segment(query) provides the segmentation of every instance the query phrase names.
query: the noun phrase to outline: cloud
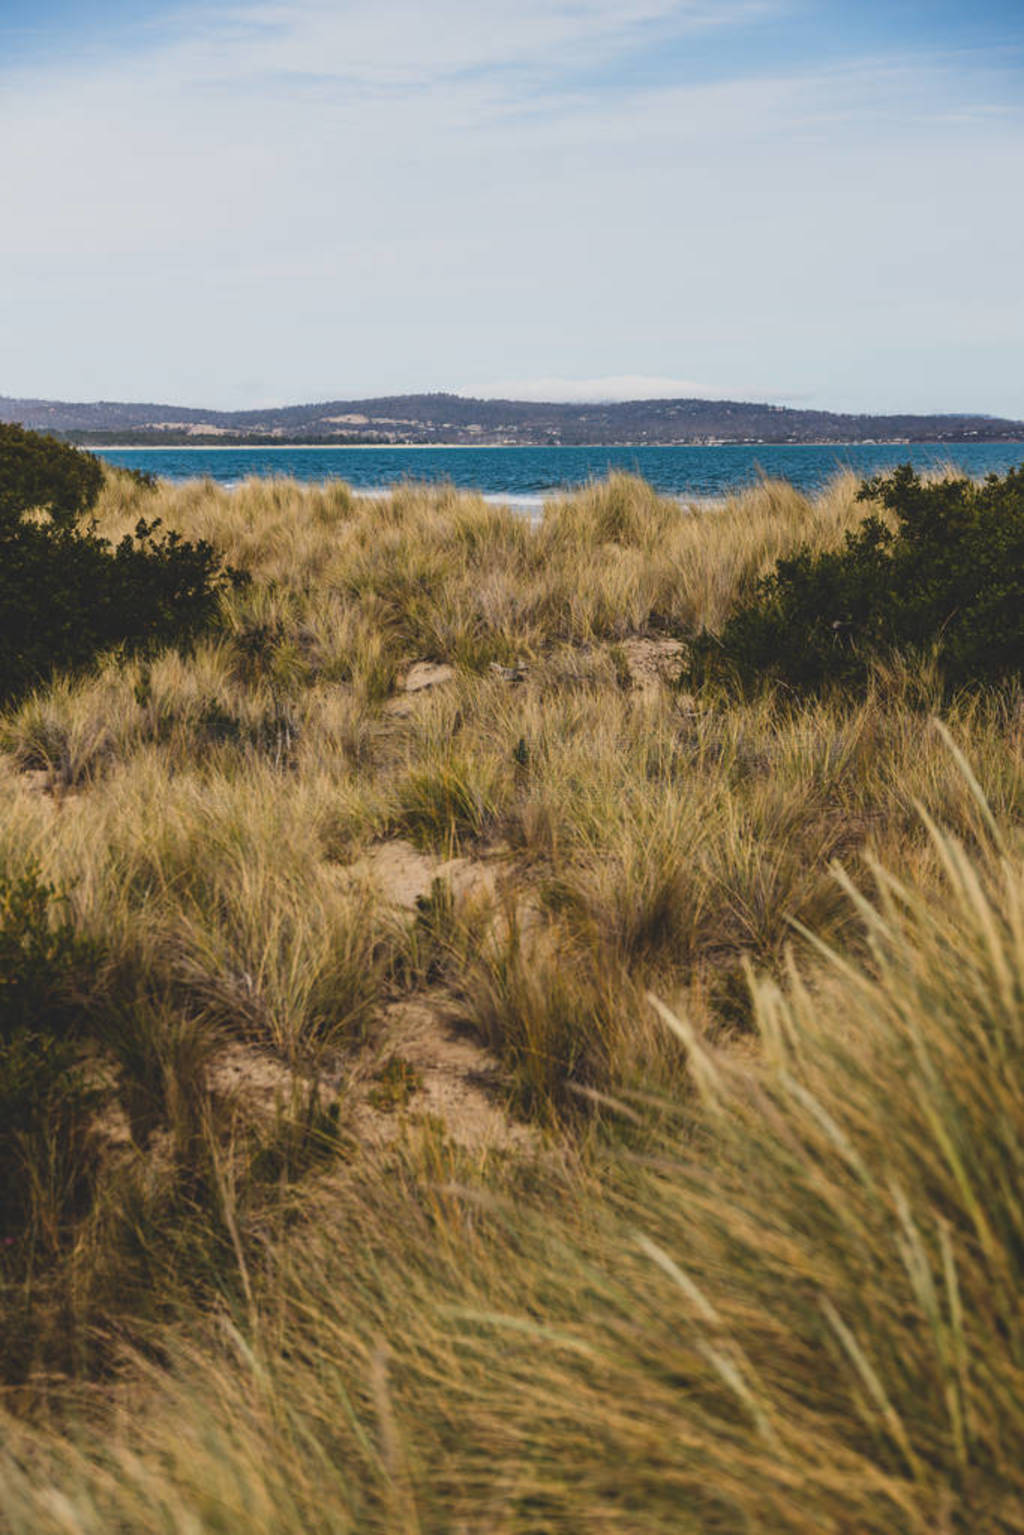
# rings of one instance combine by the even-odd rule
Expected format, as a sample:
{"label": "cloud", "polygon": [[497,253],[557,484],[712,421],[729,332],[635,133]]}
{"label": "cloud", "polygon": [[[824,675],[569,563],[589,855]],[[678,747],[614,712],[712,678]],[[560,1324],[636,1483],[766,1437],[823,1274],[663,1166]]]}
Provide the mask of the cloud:
{"label": "cloud", "polygon": [[507,380],[473,389],[459,390],[455,392],[481,398],[510,399],[549,403],[604,403],[616,401],[680,398],[726,398],[726,392],[693,381],[669,377],[657,377],[630,374],[584,379],[571,379],[555,377]]}
{"label": "cloud", "polygon": [[[581,398],[630,392],[777,398],[780,382],[823,403],[968,405],[1019,414],[1019,260],[1024,208],[1011,197],[1024,147],[1021,104],[978,113],[998,96],[978,60],[893,57],[731,70],[728,41],[783,6],[643,0],[437,0],[428,8],[408,0],[296,0],[286,5],[181,10],[150,47],[110,58],[69,46],[40,63],[0,68],[0,201],[5,213],[0,265],[0,391],[243,404],[250,398],[333,398],[429,387]],[[648,78],[633,65],[673,39],[683,60],[692,38],[715,51],[715,79],[664,70]],[[592,68],[630,53],[630,70]]]}
{"label": "cloud", "polygon": [[750,383],[729,387],[670,376],[652,376],[640,374],[623,374],[589,378],[546,377],[509,379],[453,391],[464,396],[486,399],[508,399],[544,403],[607,403],[637,400],[685,399],[749,400],[794,404],[803,399],[798,393]]}
{"label": "cloud", "polygon": [[433,0],[429,7],[416,0],[351,0],[342,8],[331,0],[297,0],[289,5],[244,5],[183,13],[208,51],[208,62],[234,76],[264,70],[323,76],[326,71],[352,82],[385,87],[425,85],[444,79],[496,70],[502,75],[537,69],[546,77],[605,61],[640,38],[679,37],[737,26],[779,10],[785,0],[516,0]]}

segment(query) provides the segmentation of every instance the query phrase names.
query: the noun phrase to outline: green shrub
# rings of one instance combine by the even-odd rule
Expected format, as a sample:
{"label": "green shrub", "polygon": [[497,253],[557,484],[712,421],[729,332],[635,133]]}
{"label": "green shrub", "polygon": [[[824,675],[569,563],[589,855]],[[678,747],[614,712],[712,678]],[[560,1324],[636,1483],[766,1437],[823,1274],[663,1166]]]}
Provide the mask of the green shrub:
{"label": "green shrub", "polygon": [[103,483],[103,467],[98,459],[50,436],[26,430],[15,424],[0,424],[0,529],[20,524],[25,510],[44,510],[55,526],[70,528],[95,504]]}
{"label": "green shrub", "polygon": [[189,642],[214,620],[225,587],[242,579],[237,573],[223,570],[214,548],[206,541],[190,542],[174,532],[161,532],[160,521],[142,522],[115,547],[80,520],[96,501],[104,474],[98,461],[53,439],[5,426],[0,437],[0,702],[11,701],[59,670],[77,670],[88,665],[99,652],[119,646],[135,651]]}
{"label": "green shrub", "polygon": [[807,691],[833,684],[863,686],[874,662],[898,652],[935,657],[947,688],[1004,679],[1024,670],[1024,466],[978,483],[963,478],[925,484],[909,465],[862,485],[858,499],[879,501],[894,516],[894,529],[875,515],[868,516],[838,551],[815,554],[806,548],[777,563],[774,571],[759,582],[752,600],[732,615],[718,638],[704,632],[694,643],[689,680],[732,679],[748,686],[774,681]]}

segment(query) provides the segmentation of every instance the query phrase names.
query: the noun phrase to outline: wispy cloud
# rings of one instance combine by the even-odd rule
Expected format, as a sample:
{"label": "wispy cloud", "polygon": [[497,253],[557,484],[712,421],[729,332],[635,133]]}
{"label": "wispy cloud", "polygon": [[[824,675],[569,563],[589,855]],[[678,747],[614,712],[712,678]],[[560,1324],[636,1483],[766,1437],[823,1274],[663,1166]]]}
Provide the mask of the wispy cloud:
{"label": "wispy cloud", "polygon": [[266,68],[320,74],[325,67],[337,69],[345,78],[385,85],[417,85],[494,69],[503,73],[529,68],[548,73],[606,59],[632,44],[639,35],[683,36],[711,29],[727,29],[780,10],[785,0],[517,0],[436,0],[428,7],[416,0],[358,0],[341,8],[327,0],[299,0],[290,5],[242,5],[204,14],[203,29],[210,47],[230,46],[238,71]]}
{"label": "wispy cloud", "polygon": [[[455,390],[463,395],[497,399],[511,399],[550,403],[604,403],[616,401],[688,398],[721,399],[739,397],[742,391],[676,377],[622,374],[593,378],[574,379],[558,377],[507,379],[474,388]],[[782,398],[774,389],[755,390],[756,399]]]}
{"label": "wispy cloud", "polygon": [[[810,59],[730,69],[733,45],[787,24],[788,4],[665,0],[437,0],[428,8],[408,0],[293,0],[290,4],[177,10],[127,56],[74,55],[0,70],[1,193],[5,228],[0,260],[0,391],[147,395],[219,403],[461,385],[476,394],[500,379],[541,390],[625,390],[765,396],[786,386],[824,402],[1021,409],[1014,348],[1024,344],[1018,269],[1024,214],[1013,195],[1024,149],[1024,108],[998,89],[987,61],[880,52],[826,65]],[[653,58],[661,42],[679,69],[615,73],[616,58]],[[972,208],[999,207],[980,242],[964,204],[968,188]],[[715,70],[689,70],[689,56],[712,47]]]}

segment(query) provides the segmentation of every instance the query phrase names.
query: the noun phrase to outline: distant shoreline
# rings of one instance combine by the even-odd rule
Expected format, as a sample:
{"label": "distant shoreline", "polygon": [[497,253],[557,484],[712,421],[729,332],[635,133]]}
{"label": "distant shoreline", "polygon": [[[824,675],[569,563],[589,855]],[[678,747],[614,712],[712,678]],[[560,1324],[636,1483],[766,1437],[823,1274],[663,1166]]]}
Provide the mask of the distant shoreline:
{"label": "distant shoreline", "polygon": [[952,439],[862,439],[789,442],[741,440],[711,443],[674,443],[628,442],[575,444],[419,443],[291,443],[286,441],[258,444],[191,443],[185,444],[147,444],[143,443],[75,444],[89,452],[272,452],[281,450],[317,452],[459,451],[585,451],[643,449],[691,449],[706,452],[721,448],[815,449],[859,447],[935,447],[953,450],[965,446],[1024,446],[1024,439],[982,438]]}
{"label": "distant shoreline", "polygon": [[675,396],[660,399],[557,402],[486,399],[435,391],[225,410],[155,401],[65,401],[21,398],[0,393],[0,418],[31,428],[55,431],[85,447],[103,445],[108,452],[140,447],[262,447],[396,449],[544,448],[571,449],[666,447],[690,448],[772,446],[845,447],[907,443],[977,443],[1024,442],[1024,420],[970,411],[921,411],[856,412],[797,408],[764,402]]}

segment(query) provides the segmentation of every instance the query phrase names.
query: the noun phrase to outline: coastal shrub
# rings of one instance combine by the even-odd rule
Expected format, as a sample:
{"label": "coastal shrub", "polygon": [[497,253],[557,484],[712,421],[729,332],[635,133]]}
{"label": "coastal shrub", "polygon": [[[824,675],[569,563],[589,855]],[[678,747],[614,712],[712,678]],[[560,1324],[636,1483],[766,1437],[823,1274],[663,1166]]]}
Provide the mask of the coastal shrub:
{"label": "coastal shrub", "polygon": [[0,529],[21,524],[25,510],[45,510],[54,526],[70,528],[94,506],[103,484],[103,467],[99,459],[51,436],[27,430],[16,424],[0,424]]}
{"label": "coastal shrub", "polygon": [[15,699],[59,670],[77,670],[89,664],[99,652],[119,646],[135,650],[187,643],[213,621],[224,589],[242,578],[224,569],[212,545],[203,540],[188,541],[175,531],[162,531],[160,520],[141,521],[114,546],[82,520],[96,502],[104,478],[99,461],[51,438],[6,426],[0,439],[0,703]]}
{"label": "coastal shrub", "polygon": [[908,464],[862,485],[858,499],[879,503],[891,516],[887,522],[876,512],[866,517],[838,550],[819,552],[804,546],[759,581],[751,599],[734,611],[717,637],[705,631],[695,641],[690,669],[691,681],[728,677],[748,686],[776,680],[802,691],[831,685],[862,686],[876,663],[900,652],[934,659],[947,688],[999,681],[1024,670],[1024,466],[978,483],[962,477],[927,484]]}

